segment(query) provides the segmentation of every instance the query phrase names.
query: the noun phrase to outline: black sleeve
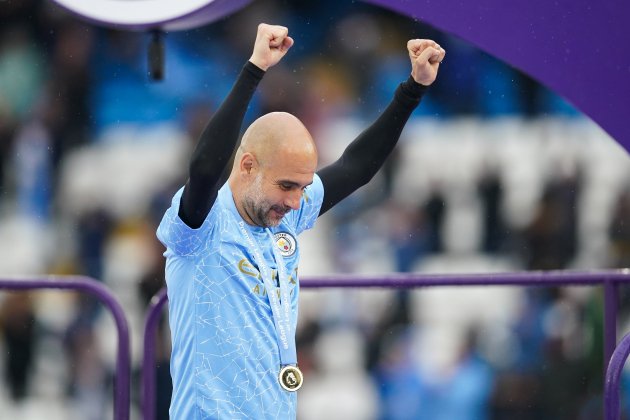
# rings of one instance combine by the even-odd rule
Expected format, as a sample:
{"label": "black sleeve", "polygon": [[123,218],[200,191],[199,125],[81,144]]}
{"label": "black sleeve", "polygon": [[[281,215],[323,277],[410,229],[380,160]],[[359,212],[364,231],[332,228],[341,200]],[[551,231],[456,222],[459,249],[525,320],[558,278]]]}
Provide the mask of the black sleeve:
{"label": "black sleeve", "polygon": [[184,189],[178,215],[190,228],[197,228],[201,226],[216,199],[218,191],[229,175],[230,170],[227,166],[238,142],[241,126],[250,101],[257,86],[265,72],[248,61],[243,68],[231,91],[207,124],[192,155],[189,168],[189,178]]}
{"label": "black sleeve", "polygon": [[340,159],[317,172],[324,186],[324,199],[319,215],[323,214],[343,199],[362,186],[368,183],[381,167],[395,146],[406,123],[428,87],[419,84],[411,77],[406,81],[400,84],[395,93],[393,100],[375,122],[360,134],[345,150]]}

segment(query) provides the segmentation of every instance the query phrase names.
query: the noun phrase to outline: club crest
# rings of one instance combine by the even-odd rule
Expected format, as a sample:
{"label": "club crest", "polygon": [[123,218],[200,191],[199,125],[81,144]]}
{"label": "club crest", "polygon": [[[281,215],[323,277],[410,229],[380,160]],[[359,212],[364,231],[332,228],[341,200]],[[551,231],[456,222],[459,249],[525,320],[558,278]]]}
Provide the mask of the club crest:
{"label": "club crest", "polygon": [[295,254],[297,248],[297,244],[296,240],[290,233],[284,232],[280,232],[273,235],[277,246],[280,252],[283,257],[289,257]]}

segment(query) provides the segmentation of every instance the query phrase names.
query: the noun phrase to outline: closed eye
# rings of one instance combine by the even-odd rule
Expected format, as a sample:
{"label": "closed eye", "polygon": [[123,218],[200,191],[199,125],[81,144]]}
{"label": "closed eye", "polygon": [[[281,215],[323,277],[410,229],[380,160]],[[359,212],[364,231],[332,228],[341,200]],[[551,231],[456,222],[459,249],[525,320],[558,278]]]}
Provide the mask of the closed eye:
{"label": "closed eye", "polygon": [[281,181],[277,183],[277,184],[281,190],[286,191],[290,191],[295,189],[299,189],[303,192],[307,186],[312,184],[310,183],[306,185],[302,186],[301,187],[298,183],[283,181]]}

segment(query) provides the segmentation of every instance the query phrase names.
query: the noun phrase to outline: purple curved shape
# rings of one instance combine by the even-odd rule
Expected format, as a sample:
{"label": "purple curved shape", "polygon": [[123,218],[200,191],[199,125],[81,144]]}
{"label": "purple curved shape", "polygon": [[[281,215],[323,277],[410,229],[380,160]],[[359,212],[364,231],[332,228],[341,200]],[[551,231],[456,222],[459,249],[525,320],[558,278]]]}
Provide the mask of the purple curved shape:
{"label": "purple curved shape", "polygon": [[[630,151],[630,132],[627,121],[630,109],[630,0],[605,0],[601,1],[585,0],[471,0],[363,0],[416,18],[456,35],[474,44],[483,50],[525,72],[564,97],[603,128],[625,148]],[[448,52],[444,63],[448,66]]]}
{"label": "purple curved shape", "polygon": [[158,29],[170,31],[174,31],[190,29],[205,25],[225,17],[234,12],[242,8],[253,0],[216,0],[200,8],[182,16],[178,16],[165,20],[154,21],[138,24],[121,24],[118,22],[99,19],[83,15],[55,0],[51,0],[60,7],[86,21],[96,25],[109,27],[114,29],[142,31],[147,30]]}
{"label": "purple curved shape", "polygon": [[142,403],[143,419],[155,419],[156,399],[155,358],[155,345],[157,326],[161,316],[163,308],[167,301],[167,290],[163,287],[151,300],[145,321],[144,340],[144,354],[142,366]]}
{"label": "purple curved shape", "polygon": [[606,412],[607,413],[606,420],[619,420],[620,416],[620,385],[622,372],[626,361],[630,353],[630,334],[626,334],[621,341],[613,353],[606,372],[605,389],[604,393]]}
{"label": "purple curved shape", "polygon": [[114,420],[129,420],[130,414],[130,341],[128,324],[122,308],[116,299],[102,283],[90,278],[81,276],[48,276],[44,278],[24,278],[0,279],[0,289],[11,290],[53,289],[64,290],[76,290],[94,295],[111,311],[117,327],[118,335],[118,345],[114,391]]}
{"label": "purple curved shape", "polygon": [[[602,270],[586,272],[568,271],[536,271],[513,273],[434,275],[404,274],[391,274],[372,276],[332,275],[328,276],[310,277],[300,280],[300,288],[386,288],[405,289],[425,287],[470,286],[533,286],[537,287],[574,285],[581,286],[594,286],[603,285],[605,292],[605,312],[604,349],[605,361],[612,360],[616,343],[617,307],[617,283],[630,283],[630,270]],[[145,323],[144,353],[142,373],[143,393],[143,420],[155,420],[155,337],[157,323],[163,307],[167,300],[166,289],[162,289],[152,300]],[[609,393],[618,392],[619,377],[609,386],[606,378],[605,412],[607,420],[613,419],[610,409],[614,409],[616,395],[618,408],[618,394],[610,396]],[[609,368],[614,370],[607,375],[619,375],[622,367]],[[627,344],[628,351],[622,354],[626,357],[630,351],[630,337]],[[612,405],[607,404],[610,399]]]}

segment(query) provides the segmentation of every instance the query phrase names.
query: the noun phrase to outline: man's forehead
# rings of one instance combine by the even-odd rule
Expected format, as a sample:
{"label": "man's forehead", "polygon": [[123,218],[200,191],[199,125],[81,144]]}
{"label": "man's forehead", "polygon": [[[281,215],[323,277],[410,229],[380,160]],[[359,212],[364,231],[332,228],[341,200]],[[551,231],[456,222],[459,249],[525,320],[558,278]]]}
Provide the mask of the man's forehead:
{"label": "man's forehead", "polygon": [[277,183],[281,182],[299,184],[300,186],[312,183],[315,171],[315,166],[307,165],[301,165],[296,162],[292,162],[285,165],[274,165],[267,168],[268,174],[273,181]]}
{"label": "man's forehead", "polygon": [[275,167],[270,174],[273,179],[277,182],[283,182],[301,184],[310,184],[313,180],[314,175],[315,171],[310,168],[300,168],[296,169],[295,167]]}
{"label": "man's forehead", "polygon": [[317,155],[313,153],[297,153],[281,149],[281,150],[276,151],[269,161],[269,163],[272,168],[277,170],[276,173],[280,174],[284,174],[291,177],[295,176],[299,176],[303,174],[313,174],[317,165]]}

